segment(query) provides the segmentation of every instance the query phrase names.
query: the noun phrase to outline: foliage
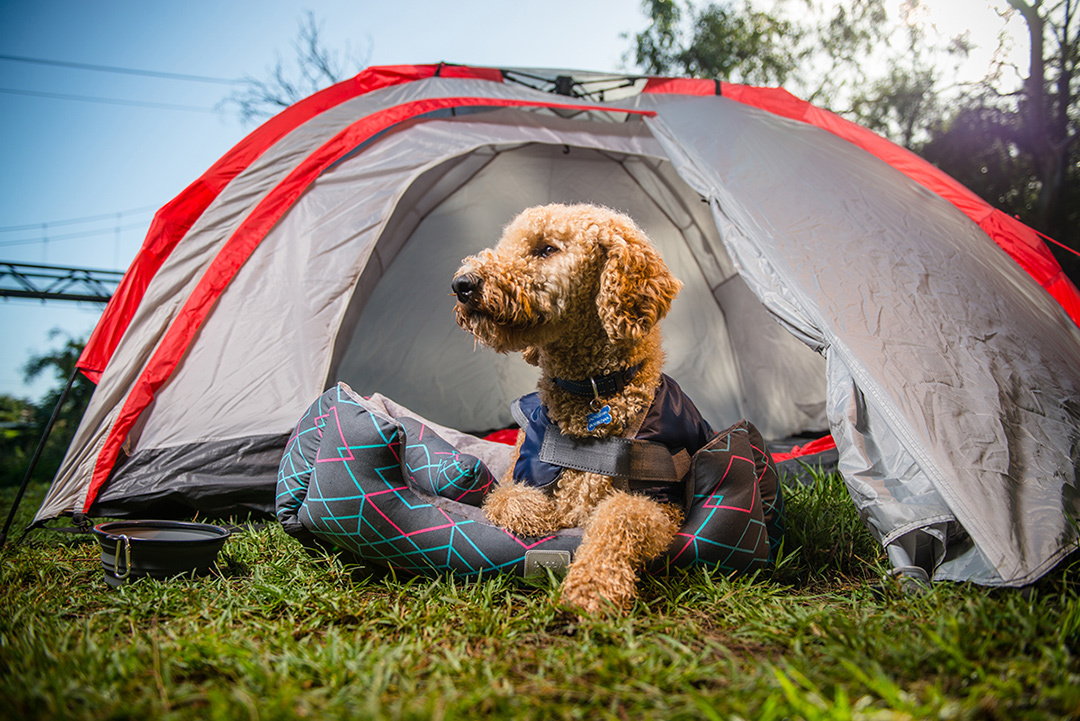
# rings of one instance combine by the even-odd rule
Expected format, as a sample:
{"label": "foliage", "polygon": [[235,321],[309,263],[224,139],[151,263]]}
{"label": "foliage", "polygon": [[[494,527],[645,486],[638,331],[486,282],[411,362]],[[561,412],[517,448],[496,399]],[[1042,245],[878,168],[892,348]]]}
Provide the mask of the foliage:
{"label": "foliage", "polygon": [[[60,346],[30,358],[24,367],[24,373],[28,382],[44,374],[51,374],[56,384],[40,401],[35,410],[35,422],[38,438],[46,427],[51,416],[55,410],[57,417],[32,478],[50,481],[55,474],[73,437],[94,389],[94,385],[80,373],[75,372],[76,364],[86,343],[86,339],[78,339],[68,336],[56,328],[50,333],[50,339],[65,336]],[[60,409],[56,409],[68,381],[75,377]]]}
{"label": "foliage", "polygon": [[6,395],[0,395],[0,486],[21,483],[26,467],[33,452],[33,441],[37,427],[34,422],[35,408],[29,401]]}
{"label": "foliage", "polygon": [[[1023,221],[1076,250],[1080,250],[1080,141],[1080,76],[1076,73],[1080,55],[1080,4],[1075,0],[1059,0],[1055,2],[1008,0],[1008,4],[1023,18],[1029,31],[1029,66],[1021,88],[1013,89],[1002,84],[1000,73],[993,73],[957,103],[955,112],[943,115],[923,151],[926,157],[949,173],[967,180],[971,189],[994,204],[1007,197],[1008,204],[998,206],[1019,215]],[[1063,268],[1074,281],[1080,284],[1080,257],[1051,246]],[[971,147],[972,132],[981,133],[974,136],[977,147]]]}
{"label": "foliage", "polygon": [[828,563],[831,540],[840,548],[862,547],[850,534],[866,534],[849,503],[841,510],[842,484],[831,476],[828,487],[790,490],[790,524],[798,538],[824,545],[789,549],[787,567],[752,578],[729,579],[703,570],[645,580],[640,600],[628,616],[580,620],[559,611],[551,583],[527,584],[502,577],[476,582],[448,579],[407,581],[363,572],[331,557],[310,557],[276,525],[242,530],[227,543],[216,575],[199,580],[139,581],[118,591],[103,582],[97,545],[39,532],[0,555],[0,716],[25,719],[172,718],[604,718],[763,719],[1046,718],[1072,716],[1080,707],[1076,650],[1080,637],[1080,602],[1074,569],[1065,566],[1025,593],[940,583],[925,595],[907,595],[880,579],[882,556],[839,553]]}
{"label": "foliage", "polygon": [[887,42],[887,13],[883,0],[853,0],[847,3],[817,3],[809,0],[795,4],[803,6],[820,18],[816,26],[811,25],[802,35],[811,48],[803,54],[814,56],[813,61],[805,63],[793,91],[805,96],[809,102],[837,107],[840,100],[853,89],[865,86],[868,81],[866,60],[876,49]]}
{"label": "foliage", "polygon": [[852,119],[910,149],[916,148],[916,142],[925,138],[928,128],[942,113],[940,96],[943,92],[938,77],[944,74],[937,65],[951,56],[966,56],[969,48],[962,39],[954,39],[944,48],[929,39],[929,34],[912,15],[920,3],[914,2],[904,6],[908,14],[896,35],[906,40],[900,48],[891,48],[884,75],[865,79],[852,92],[852,99],[847,113]]}
{"label": "foliage", "polygon": [[992,104],[973,103],[959,108],[947,119],[940,119],[931,132],[931,137],[921,147],[922,154],[996,207],[1012,215],[1029,217],[1033,209],[1038,188],[1029,156],[1016,153],[1015,146],[1020,130],[1016,114]]}
{"label": "foliage", "polygon": [[[28,383],[44,374],[52,375],[55,386],[36,403],[0,396],[0,418],[12,424],[0,434],[0,486],[21,484],[28,466],[85,345],[85,340],[65,336],[60,346],[29,358],[23,368],[25,379]],[[57,418],[34,472],[32,479],[44,481],[51,480],[57,471],[93,391],[93,385],[78,373],[57,414]],[[61,330],[55,329],[48,334],[51,340],[64,335]]]}
{"label": "foliage", "polygon": [[[783,84],[799,60],[787,47],[799,31],[793,24],[756,10],[749,0],[737,7],[733,3],[711,4],[699,11],[688,5],[683,9],[673,0],[646,0],[645,5],[653,21],[649,28],[635,36],[635,63],[646,72],[656,74],[671,73],[693,77],[738,79],[742,82]],[[684,14],[690,19],[690,29],[683,28]]]}

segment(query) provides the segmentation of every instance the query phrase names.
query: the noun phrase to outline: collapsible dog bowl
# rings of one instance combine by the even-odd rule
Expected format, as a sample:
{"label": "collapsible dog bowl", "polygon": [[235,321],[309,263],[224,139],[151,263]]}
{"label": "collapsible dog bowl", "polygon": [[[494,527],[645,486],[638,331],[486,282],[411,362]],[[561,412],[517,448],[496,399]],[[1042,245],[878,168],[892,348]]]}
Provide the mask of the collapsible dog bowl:
{"label": "collapsible dog bowl", "polygon": [[203,575],[209,572],[221,547],[231,534],[227,529],[213,525],[199,523],[163,520],[135,520],[102,523],[95,526],[93,531],[101,547],[101,559],[108,585],[117,587],[128,581],[147,576],[160,579],[181,575]]}

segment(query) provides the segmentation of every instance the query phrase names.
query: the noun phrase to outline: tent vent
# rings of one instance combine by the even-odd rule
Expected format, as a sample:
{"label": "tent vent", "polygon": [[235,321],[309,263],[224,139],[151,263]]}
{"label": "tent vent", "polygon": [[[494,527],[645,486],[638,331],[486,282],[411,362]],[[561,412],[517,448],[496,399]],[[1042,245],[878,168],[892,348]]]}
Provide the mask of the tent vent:
{"label": "tent vent", "polygon": [[576,78],[568,75],[543,76],[519,69],[502,69],[504,79],[540,91],[570,97],[586,99],[597,102],[613,101],[636,95],[647,80],[645,76],[610,75],[589,79]]}

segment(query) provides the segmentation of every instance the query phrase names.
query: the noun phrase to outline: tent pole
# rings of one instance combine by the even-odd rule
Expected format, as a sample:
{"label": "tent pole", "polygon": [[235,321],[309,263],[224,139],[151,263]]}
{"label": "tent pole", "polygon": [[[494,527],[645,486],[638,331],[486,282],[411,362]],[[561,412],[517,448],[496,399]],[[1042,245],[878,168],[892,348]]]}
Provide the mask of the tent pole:
{"label": "tent pole", "polygon": [[74,382],[78,371],[76,367],[72,372],[56,403],[22,481],[22,483],[14,500],[0,536],[0,549],[5,545],[9,530],[14,520],[15,515],[29,482],[32,474],[43,452],[45,445],[58,417],[61,408]]}

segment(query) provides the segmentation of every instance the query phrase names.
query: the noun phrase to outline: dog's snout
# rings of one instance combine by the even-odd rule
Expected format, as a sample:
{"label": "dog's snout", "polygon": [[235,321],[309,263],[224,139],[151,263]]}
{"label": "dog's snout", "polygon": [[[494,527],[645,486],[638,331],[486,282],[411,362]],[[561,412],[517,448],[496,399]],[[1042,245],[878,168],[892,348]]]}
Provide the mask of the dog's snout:
{"label": "dog's snout", "polygon": [[452,290],[462,304],[469,305],[473,303],[477,300],[482,283],[482,279],[474,274],[469,273],[455,277],[452,283]]}

